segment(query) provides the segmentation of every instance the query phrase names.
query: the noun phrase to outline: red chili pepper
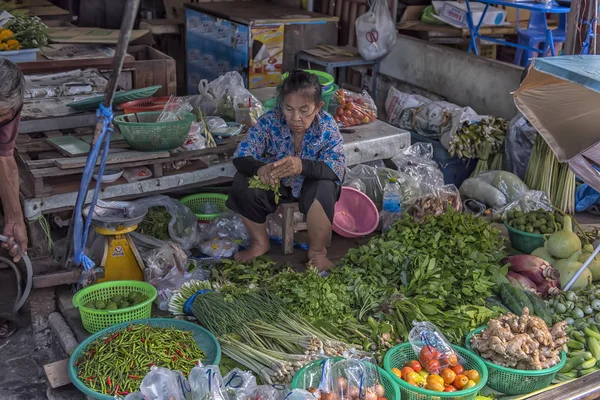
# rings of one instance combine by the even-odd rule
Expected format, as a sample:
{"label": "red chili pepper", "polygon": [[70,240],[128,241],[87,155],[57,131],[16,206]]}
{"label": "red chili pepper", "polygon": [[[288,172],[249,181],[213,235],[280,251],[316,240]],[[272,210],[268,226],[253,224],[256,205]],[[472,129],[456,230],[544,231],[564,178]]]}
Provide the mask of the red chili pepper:
{"label": "red chili pepper", "polygon": [[116,395],[119,389],[119,385],[117,385],[115,390],[114,393]]}
{"label": "red chili pepper", "polygon": [[165,354],[168,355],[169,355],[168,350],[165,350]]}
{"label": "red chili pepper", "polygon": [[141,379],[141,377],[136,375],[128,375],[129,378],[134,379]]}
{"label": "red chili pepper", "polygon": [[76,362],[75,365],[75,366],[79,366],[80,364],[80,362]]}
{"label": "red chili pepper", "polygon": [[177,357],[173,357],[173,361],[176,362],[177,361]]}
{"label": "red chili pepper", "polygon": [[181,357],[183,357],[182,353],[178,350],[176,348],[175,352]]}
{"label": "red chili pepper", "polygon": [[95,376],[91,376],[84,379],[87,380],[92,381],[90,380],[95,380]]}
{"label": "red chili pepper", "polygon": [[107,377],[107,384],[110,386],[112,386],[112,383],[110,377]]}
{"label": "red chili pepper", "polygon": [[195,361],[195,365],[199,365],[199,362],[197,361]]}
{"label": "red chili pepper", "polygon": [[123,396],[130,394],[129,393],[131,392],[125,391],[121,391],[116,394]]}
{"label": "red chili pepper", "polygon": [[141,338],[141,342],[144,343],[145,341],[145,339],[143,338]]}
{"label": "red chili pepper", "polygon": [[147,366],[151,367],[152,365],[153,367],[154,363],[150,363],[145,366]]}

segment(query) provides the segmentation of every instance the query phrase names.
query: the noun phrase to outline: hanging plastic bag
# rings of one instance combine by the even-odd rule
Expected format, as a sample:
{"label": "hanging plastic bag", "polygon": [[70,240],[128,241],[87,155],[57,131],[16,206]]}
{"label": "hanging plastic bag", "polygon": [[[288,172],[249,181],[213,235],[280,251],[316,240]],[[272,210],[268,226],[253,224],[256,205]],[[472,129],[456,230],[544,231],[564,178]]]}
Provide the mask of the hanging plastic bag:
{"label": "hanging plastic bag", "polygon": [[188,377],[191,389],[193,400],[228,400],[228,396],[225,392],[225,385],[218,365],[204,365],[200,364],[192,369]]}
{"label": "hanging plastic bag", "polygon": [[537,136],[537,131],[520,112],[519,114],[510,121],[505,140],[505,169],[517,175],[520,179],[524,179],[534,143]]}
{"label": "hanging plastic bag", "polygon": [[347,127],[369,123],[377,120],[377,108],[371,96],[364,90],[361,94],[339,88],[333,95],[329,108],[329,112],[333,115],[335,120],[340,126]]}
{"label": "hanging plastic bag", "polygon": [[216,79],[208,84],[208,90],[216,96],[217,102],[217,114],[226,120],[233,121],[244,124],[248,126],[253,126],[261,115],[266,111],[261,102],[248,91],[245,87],[243,78],[237,71],[230,71]]}
{"label": "hanging plastic bag", "polygon": [[173,400],[187,400],[181,389],[180,375],[174,371],[164,368],[153,366],[148,374],[144,378],[140,386],[140,391],[146,400],[162,400],[166,399]]}
{"label": "hanging plastic bag", "polygon": [[204,79],[199,82],[198,89],[199,94],[196,98],[193,105],[194,109],[199,108],[204,114],[209,116],[216,115],[217,105],[217,99],[214,95],[209,89],[209,85],[207,80]]}
{"label": "hanging plastic bag", "polygon": [[389,10],[387,1],[383,0],[373,0],[370,10],[356,19],[357,48],[362,57],[366,60],[374,60],[383,57],[391,52],[396,44],[397,36],[396,27]]}
{"label": "hanging plastic bag", "polygon": [[409,333],[409,341],[414,351],[418,356],[418,360],[426,371],[431,374],[439,374],[444,368],[450,368],[459,364],[463,365],[465,360],[457,353],[439,329],[429,322],[414,322],[413,327]]}
{"label": "hanging plastic bag", "polygon": [[197,218],[191,210],[178,201],[167,196],[159,195],[141,199],[131,203],[127,208],[132,213],[141,211],[146,212],[149,208],[156,207],[165,207],[171,216],[168,228],[170,238],[178,244],[185,250],[189,250],[198,245],[199,239],[199,235],[197,229]]}

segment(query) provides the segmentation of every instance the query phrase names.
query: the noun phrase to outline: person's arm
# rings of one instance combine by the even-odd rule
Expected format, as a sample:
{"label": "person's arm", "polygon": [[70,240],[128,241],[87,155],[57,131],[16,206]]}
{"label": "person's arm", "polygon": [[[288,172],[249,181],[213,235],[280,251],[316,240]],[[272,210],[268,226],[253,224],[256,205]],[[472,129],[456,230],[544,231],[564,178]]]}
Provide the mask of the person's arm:
{"label": "person's arm", "polygon": [[324,161],[317,161],[302,159],[302,170],[301,175],[307,178],[316,179],[338,181],[339,179],[337,175],[333,171]]}
{"label": "person's arm", "polygon": [[237,157],[232,160],[234,166],[236,170],[248,176],[253,176],[257,175],[260,167],[267,165],[263,162],[258,160],[251,156],[246,156],[244,157]]}

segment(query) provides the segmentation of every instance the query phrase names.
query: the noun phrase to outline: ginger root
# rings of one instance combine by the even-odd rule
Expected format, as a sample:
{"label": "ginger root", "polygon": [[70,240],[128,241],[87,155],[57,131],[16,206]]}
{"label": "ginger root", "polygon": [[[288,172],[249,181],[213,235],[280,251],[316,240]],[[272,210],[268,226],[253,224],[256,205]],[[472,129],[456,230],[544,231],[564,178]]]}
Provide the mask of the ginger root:
{"label": "ginger root", "polygon": [[560,351],[562,347],[568,340],[566,333],[566,322],[560,322],[550,328],[538,317],[530,315],[527,307],[524,307],[521,317],[511,313],[505,314],[489,321],[488,326],[481,334],[474,335],[471,340],[471,346],[484,358],[496,364],[507,367],[528,370],[539,370],[549,368],[557,364],[560,360]]}

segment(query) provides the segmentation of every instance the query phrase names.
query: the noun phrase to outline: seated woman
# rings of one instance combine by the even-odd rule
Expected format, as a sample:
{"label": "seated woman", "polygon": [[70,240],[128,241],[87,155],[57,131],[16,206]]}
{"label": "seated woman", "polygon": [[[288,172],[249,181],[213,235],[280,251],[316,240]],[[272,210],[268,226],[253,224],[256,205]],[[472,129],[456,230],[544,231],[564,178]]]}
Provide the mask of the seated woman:
{"label": "seated woman", "polygon": [[269,241],[265,222],[268,214],[275,212],[278,206],[275,202],[273,191],[249,188],[249,178],[256,175],[264,184],[275,184],[280,181],[281,201],[299,201],[299,210],[307,216],[308,244],[308,257],[320,271],[329,269],[333,264],[327,257],[326,244],[331,233],[331,224],[334,213],[334,205],[338,200],[345,171],[345,159],[340,132],[332,116],[322,110],[321,87],[317,76],[298,70],[291,72],[279,88],[279,106],[263,115],[240,143],[234,155],[233,163],[237,170],[227,204],[228,208],[240,214],[251,238],[250,248],[235,255],[238,261],[247,262],[269,251]]}

